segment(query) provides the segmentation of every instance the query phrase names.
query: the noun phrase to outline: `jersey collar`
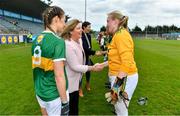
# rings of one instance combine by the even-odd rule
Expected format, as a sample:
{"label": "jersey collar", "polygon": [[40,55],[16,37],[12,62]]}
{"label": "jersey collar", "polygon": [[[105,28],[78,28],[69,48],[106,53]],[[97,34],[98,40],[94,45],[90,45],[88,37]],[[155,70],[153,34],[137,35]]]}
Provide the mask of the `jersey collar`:
{"label": "jersey collar", "polygon": [[51,31],[46,30],[41,33],[50,33],[59,38],[60,38],[58,35]]}

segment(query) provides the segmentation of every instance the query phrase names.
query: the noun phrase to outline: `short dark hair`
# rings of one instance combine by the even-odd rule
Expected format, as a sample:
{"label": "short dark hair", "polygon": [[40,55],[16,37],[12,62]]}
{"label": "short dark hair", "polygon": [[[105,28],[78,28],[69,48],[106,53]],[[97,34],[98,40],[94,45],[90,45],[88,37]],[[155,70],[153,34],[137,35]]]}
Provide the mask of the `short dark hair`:
{"label": "short dark hair", "polygon": [[82,23],[82,29],[86,28],[88,25],[91,25],[91,23],[87,21],[86,21]]}
{"label": "short dark hair", "polygon": [[104,26],[100,28],[100,32],[106,32],[106,27]]}

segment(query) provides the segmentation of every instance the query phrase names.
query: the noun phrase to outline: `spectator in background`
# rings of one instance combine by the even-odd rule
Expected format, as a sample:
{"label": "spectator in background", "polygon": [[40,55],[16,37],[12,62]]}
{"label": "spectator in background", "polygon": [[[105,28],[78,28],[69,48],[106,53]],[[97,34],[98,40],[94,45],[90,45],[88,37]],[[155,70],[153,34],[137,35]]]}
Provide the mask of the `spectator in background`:
{"label": "spectator in background", "polygon": [[[100,51],[96,51],[92,50],[91,37],[90,30],[91,32],[91,23],[86,21],[82,23],[82,27],[83,31],[82,30],[82,35],[81,39],[82,37],[83,48],[85,52],[86,62],[85,64],[88,65],[93,65],[93,63],[91,59],[90,58],[91,55],[95,55],[99,56],[103,54],[104,53]],[[86,88],[89,92],[90,90],[90,71],[86,72]],[[82,80],[80,83],[79,96],[82,97],[83,97],[82,84]]]}
{"label": "spectator in background", "polygon": [[[105,34],[106,30],[105,26],[104,26],[100,28],[100,31],[97,37],[98,42],[100,46],[101,47],[103,43],[105,41],[101,39],[104,39]],[[101,48],[101,49],[102,49],[103,48]]]}

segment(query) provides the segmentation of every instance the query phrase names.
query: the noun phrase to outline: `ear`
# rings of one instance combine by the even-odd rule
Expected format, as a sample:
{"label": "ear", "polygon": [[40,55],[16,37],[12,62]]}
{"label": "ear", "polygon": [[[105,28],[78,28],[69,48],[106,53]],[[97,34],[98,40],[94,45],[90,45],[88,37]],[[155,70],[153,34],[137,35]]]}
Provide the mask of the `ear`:
{"label": "ear", "polygon": [[53,18],[55,23],[56,23],[60,20],[58,16],[56,16]]}
{"label": "ear", "polygon": [[70,35],[72,35],[72,31],[70,31]]}

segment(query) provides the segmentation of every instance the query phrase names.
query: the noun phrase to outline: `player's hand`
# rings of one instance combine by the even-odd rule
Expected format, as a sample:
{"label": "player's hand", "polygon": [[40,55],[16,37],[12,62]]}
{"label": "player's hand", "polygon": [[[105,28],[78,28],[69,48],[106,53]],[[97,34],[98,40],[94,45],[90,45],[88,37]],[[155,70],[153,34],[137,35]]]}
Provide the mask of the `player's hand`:
{"label": "player's hand", "polygon": [[108,51],[101,51],[101,52],[103,55],[108,53],[106,52]]}
{"label": "player's hand", "polygon": [[127,77],[127,73],[125,72],[119,72],[118,76],[116,76],[120,79],[124,79],[122,78]]}
{"label": "player's hand", "polygon": [[64,115],[66,116],[69,115],[69,102],[65,103],[62,103],[61,110],[61,115],[65,116]]}
{"label": "player's hand", "polygon": [[97,64],[93,65],[93,71],[100,71],[104,69],[102,68],[104,68],[102,64],[96,63]]}
{"label": "player's hand", "polygon": [[97,56],[101,56],[102,55],[101,51],[96,51],[95,54]]}

